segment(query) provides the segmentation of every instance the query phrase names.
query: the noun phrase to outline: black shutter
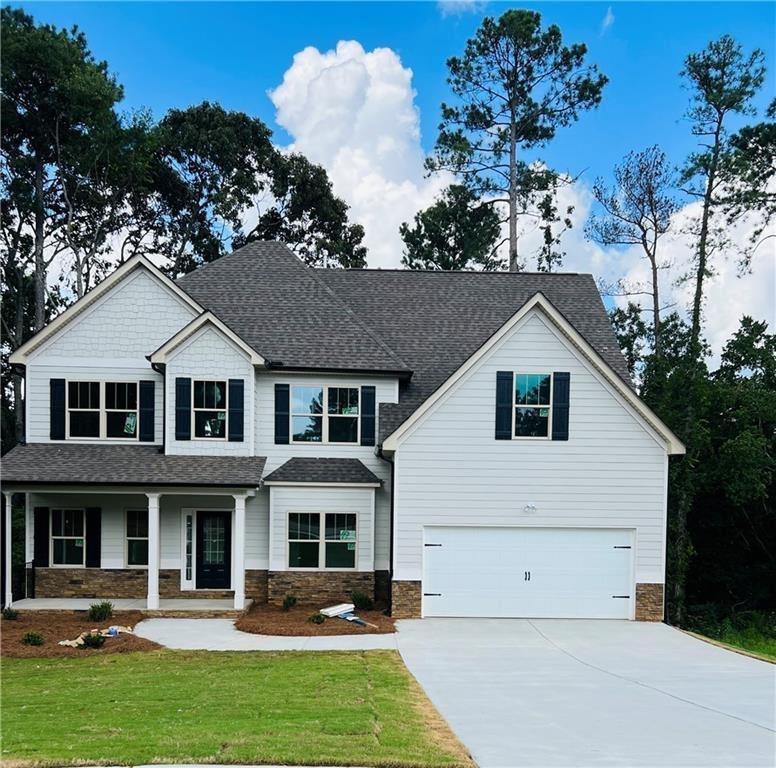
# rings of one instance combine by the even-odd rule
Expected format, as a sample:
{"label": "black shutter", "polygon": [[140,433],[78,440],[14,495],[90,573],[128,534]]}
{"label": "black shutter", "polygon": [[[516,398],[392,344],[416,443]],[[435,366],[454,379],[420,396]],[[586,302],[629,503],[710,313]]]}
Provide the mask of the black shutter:
{"label": "black shutter", "polygon": [[49,567],[49,540],[50,536],[49,511],[49,507],[35,507],[34,512],[34,567]]}
{"label": "black shutter", "polygon": [[275,384],[275,436],[274,440],[275,444],[289,444],[290,390],[289,384]]}
{"label": "black shutter", "polygon": [[63,440],[66,438],[65,421],[65,379],[50,379],[50,440]]}
{"label": "black shutter", "polygon": [[361,436],[360,443],[364,446],[371,446],[375,444],[376,402],[376,388],[373,386],[361,386]]}
{"label": "black shutter", "polygon": [[569,434],[569,413],[570,391],[570,373],[566,372],[555,372],[553,375],[553,392],[552,397],[553,401],[552,414],[552,440],[568,440]]}
{"label": "black shutter", "polygon": [[496,378],[496,397],[495,420],[495,439],[500,440],[512,440],[512,416],[514,392],[513,387],[514,376],[512,371],[498,371]]}
{"label": "black shutter", "polygon": [[139,440],[143,442],[153,442],[155,434],[155,381],[140,381],[139,386]]}
{"label": "black shutter", "polygon": [[191,440],[191,378],[178,377],[175,381],[175,440]]}
{"label": "black shutter", "polygon": [[85,565],[90,568],[99,568],[101,564],[101,512],[100,508],[86,508],[85,513],[85,534],[86,542]]}
{"label": "black shutter", "polygon": [[241,379],[230,379],[228,382],[228,441],[244,441],[244,381]]}

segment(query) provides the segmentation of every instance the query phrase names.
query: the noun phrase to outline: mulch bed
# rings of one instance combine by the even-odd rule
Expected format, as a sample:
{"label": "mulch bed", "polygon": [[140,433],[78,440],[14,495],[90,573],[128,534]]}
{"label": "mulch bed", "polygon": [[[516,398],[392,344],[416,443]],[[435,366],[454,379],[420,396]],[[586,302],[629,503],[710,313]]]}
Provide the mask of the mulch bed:
{"label": "mulch bed", "polygon": [[[144,617],[140,611],[115,612],[111,618],[100,622],[89,620],[87,611],[20,611],[17,620],[0,619],[0,652],[4,657],[30,658],[69,657],[156,650],[162,647],[149,640],[130,634],[120,634],[116,637],[106,638],[104,645],[98,649],[80,647],[76,648],[58,645],[59,640],[73,640],[83,632],[95,629],[105,629],[112,625],[135,627]],[[24,645],[21,638],[28,632],[38,632],[45,642],[39,646]]]}
{"label": "mulch bed", "polygon": [[320,636],[366,634],[386,634],[395,632],[394,620],[378,609],[367,611],[356,611],[355,615],[377,627],[362,627],[338,618],[328,618],[321,624],[315,624],[308,619],[311,615],[318,612],[319,606],[296,606],[285,612],[281,607],[265,604],[254,604],[247,613],[237,620],[235,625],[238,630],[255,634],[285,636]]}

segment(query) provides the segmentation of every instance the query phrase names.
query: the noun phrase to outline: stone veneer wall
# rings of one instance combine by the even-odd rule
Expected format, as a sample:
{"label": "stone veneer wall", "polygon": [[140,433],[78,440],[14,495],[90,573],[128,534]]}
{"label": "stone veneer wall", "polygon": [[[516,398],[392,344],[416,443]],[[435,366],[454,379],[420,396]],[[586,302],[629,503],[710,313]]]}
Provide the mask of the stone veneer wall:
{"label": "stone veneer wall", "polygon": [[636,585],[636,596],[635,617],[637,621],[662,621],[664,617],[664,585],[656,583],[644,583]]}
{"label": "stone veneer wall", "polygon": [[396,619],[417,618],[421,616],[421,581],[392,581],[391,615]]}
{"label": "stone veneer wall", "polygon": [[300,604],[313,604],[319,607],[349,601],[352,591],[360,591],[373,597],[375,586],[375,574],[370,572],[318,571],[311,572],[295,571],[270,571],[268,575],[268,602],[275,605],[280,605],[287,594],[295,596]]}

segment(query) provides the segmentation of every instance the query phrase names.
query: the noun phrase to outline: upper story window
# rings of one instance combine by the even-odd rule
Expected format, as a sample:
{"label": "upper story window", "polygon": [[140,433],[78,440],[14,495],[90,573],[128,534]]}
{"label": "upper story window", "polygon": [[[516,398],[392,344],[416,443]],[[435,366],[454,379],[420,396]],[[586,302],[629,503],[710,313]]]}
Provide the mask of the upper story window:
{"label": "upper story window", "polygon": [[547,438],[550,434],[550,423],[552,407],[552,375],[548,373],[532,374],[516,373],[514,377],[514,419],[513,436],[518,437],[528,437]]}
{"label": "upper story window", "polygon": [[136,440],[138,423],[138,382],[107,382],[69,381],[67,385],[67,404],[68,438],[103,438]]}
{"label": "upper story window", "polygon": [[193,384],[194,389],[193,396],[194,434],[195,438],[216,439],[227,439],[227,415],[228,411],[227,400],[228,396],[226,381],[195,380]]}
{"label": "upper story window", "polygon": [[328,386],[291,386],[291,434],[293,442],[309,442],[355,444],[359,442],[359,388]]}

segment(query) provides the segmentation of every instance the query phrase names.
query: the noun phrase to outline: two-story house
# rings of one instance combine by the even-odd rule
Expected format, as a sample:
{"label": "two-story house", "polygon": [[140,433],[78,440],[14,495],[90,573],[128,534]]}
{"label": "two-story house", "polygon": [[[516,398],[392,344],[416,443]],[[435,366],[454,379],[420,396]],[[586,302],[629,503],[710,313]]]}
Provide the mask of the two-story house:
{"label": "two-story house", "polygon": [[389,601],[396,616],[589,617],[661,620],[663,614],[668,456],[684,452],[681,443],[636,395],[591,275],[314,269],[306,266],[280,243],[254,243],[172,282],[143,256],[128,261],[14,353],[10,361],[26,374],[26,440],[2,460],[2,492],[26,498],[26,557],[34,572],[34,597],[146,598],[149,610],[168,597],[230,596],[238,610],[249,600],[278,602],[288,593],[319,606],[344,599],[356,589]]}

